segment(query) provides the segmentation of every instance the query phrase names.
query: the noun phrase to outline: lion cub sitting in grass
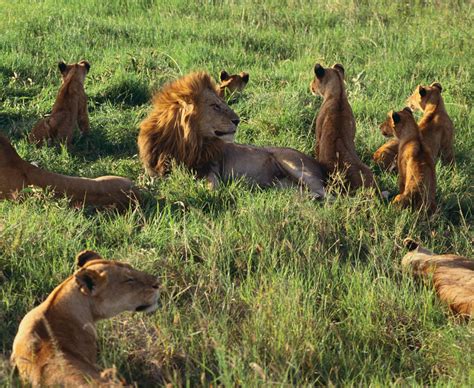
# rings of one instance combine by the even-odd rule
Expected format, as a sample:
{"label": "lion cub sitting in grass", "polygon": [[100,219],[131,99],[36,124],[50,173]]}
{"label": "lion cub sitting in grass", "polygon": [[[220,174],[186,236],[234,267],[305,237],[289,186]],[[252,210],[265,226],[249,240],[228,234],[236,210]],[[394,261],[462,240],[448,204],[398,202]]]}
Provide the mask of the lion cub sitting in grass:
{"label": "lion cub sitting in grass", "polygon": [[317,63],[314,68],[315,77],[309,86],[313,95],[321,95],[324,100],[316,120],[316,159],[324,166],[328,173],[332,173],[336,171],[346,171],[346,177],[351,189],[374,186],[374,178],[370,169],[359,158],[356,152],[354,141],[356,126],[352,110],[347,98],[344,83],[344,69],[342,65],[336,64],[331,68],[325,68]]}
{"label": "lion cub sitting in grass", "polygon": [[87,97],[84,90],[84,83],[86,75],[90,68],[89,62],[83,60],[78,63],[72,64],[67,64],[63,62],[59,62],[58,67],[61,73],[62,79],[62,84],[60,88],[50,116],[39,121],[32,130],[29,136],[29,141],[38,145],[55,140],[70,145],[73,137],[74,129],[77,124],[82,134],[88,133],[89,129],[89,120],[87,108]]}
{"label": "lion cub sitting in grass", "polygon": [[246,86],[249,80],[249,73],[242,72],[239,74],[229,75],[224,69],[220,74],[220,80],[221,82],[218,87],[218,95],[221,97],[233,96],[234,94],[242,91]]}
{"label": "lion cub sitting in grass", "polygon": [[134,269],[126,263],[105,260],[94,251],[83,251],[77,255],[78,270],[53,290],[46,300],[27,314],[21,322],[14,341],[11,362],[18,370],[22,381],[35,387],[44,386],[67,386],[71,387],[97,385],[116,386],[121,384],[103,376],[97,366],[97,337],[95,324],[98,320],[110,318],[124,311],[154,312],[158,308],[159,284],[156,277]]}
{"label": "lion cub sitting in grass", "polygon": [[[419,85],[407,100],[407,104],[413,109],[422,111],[423,115],[418,124],[420,132],[424,141],[431,151],[435,160],[439,157],[443,163],[449,164],[454,162],[454,151],[453,147],[454,137],[454,126],[446,110],[442,96],[441,97],[442,88],[440,84],[436,82],[428,86]],[[385,169],[392,169],[393,164],[397,157],[398,141],[395,139],[391,139],[383,145],[374,153],[373,158],[379,165]],[[384,136],[389,136],[384,129],[385,122],[380,127],[381,131]]]}
{"label": "lion cub sitting in grass", "polygon": [[424,208],[430,212],[434,211],[436,207],[435,195],[436,189],[436,183],[435,168],[433,158],[431,151],[422,138],[417,124],[410,108],[406,107],[402,111],[396,112],[390,112],[387,121],[387,130],[390,128],[392,132],[397,138],[399,142],[397,160],[399,193],[393,200],[393,204],[403,207]]}

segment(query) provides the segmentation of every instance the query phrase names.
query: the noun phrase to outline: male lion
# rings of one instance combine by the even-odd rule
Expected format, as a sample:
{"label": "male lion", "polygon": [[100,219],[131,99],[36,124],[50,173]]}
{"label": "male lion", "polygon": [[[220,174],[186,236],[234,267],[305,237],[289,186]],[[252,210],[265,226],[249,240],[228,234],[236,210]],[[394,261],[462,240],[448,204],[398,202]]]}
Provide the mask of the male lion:
{"label": "male lion", "polygon": [[234,95],[234,94],[242,91],[246,86],[249,80],[249,73],[242,72],[239,74],[230,75],[223,69],[220,74],[220,78],[221,82],[219,86],[218,92],[219,96],[223,97],[230,96]]}
{"label": "male lion", "polygon": [[87,107],[87,97],[84,90],[84,80],[90,68],[89,62],[83,60],[75,64],[66,64],[60,61],[58,65],[62,78],[62,84],[60,88],[50,116],[39,121],[32,130],[29,136],[29,141],[38,145],[51,140],[56,140],[70,144],[72,140],[74,129],[77,123],[81,132],[85,135],[89,130],[89,121]]}
{"label": "male lion", "polygon": [[125,178],[114,176],[105,176],[93,179],[67,176],[53,173],[39,168],[27,162],[20,157],[10,143],[4,136],[0,135],[0,199],[9,199],[14,198],[16,194],[25,187],[30,186],[36,186],[44,189],[49,188],[59,195],[65,195],[70,198],[75,202],[84,203],[97,206],[118,205],[122,207],[128,207],[132,199],[139,199],[139,192],[134,188],[133,182]]}
{"label": "male lion", "polygon": [[436,179],[434,161],[430,150],[423,140],[420,133],[412,112],[407,106],[404,110],[397,112],[390,112],[388,120],[390,128],[399,141],[398,155],[397,159],[399,194],[394,198],[393,203],[402,207],[425,208],[430,212],[434,211],[436,207],[435,195],[436,187]]}
{"label": "male lion", "polygon": [[102,376],[96,364],[97,354],[97,336],[94,324],[99,320],[110,318],[124,311],[154,312],[158,307],[159,283],[156,277],[134,269],[126,263],[105,260],[94,251],[83,251],[77,255],[78,270],[53,290],[46,300],[27,314],[21,322],[13,344],[11,362],[18,369],[21,379],[34,387],[45,386],[67,386],[72,387],[104,384],[108,386],[115,384]]}
{"label": "male lion", "polygon": [[164,86],[154,98],[154,108],[147,118],[141,123],[138,144],[140,157],[148,174],[164,176],[170,169],[172,159],[197,172],[198,177],[207,178],[211,185],[216,185],[219,178],[226,180],[242,177],[255,184],[265,187],[278,183],[304,183],[315,197],[324,197],[323,174],[319,164],[312,158],[291,148],[259,147],[231,143],[240,121],[238,116],[229,107],[218,94],[217,86],[206,72],[196,72],[188,75]]}
{"label": "male lion", "polygon": [[[454,162],[454,152],[453,148],[454,136],[454,126],[447,112],[441,95],[442,89],[441,85],[436,82],[428,86],[419,85],[407,100],[407,104],[413,109],[422,111],[423,115],[418,124],[423,139],[431,151],[435,160],[439,157],[443,163],[450,164]],[[392,161],[396,159],[396,152],[397,144],[396,140],[391,139],[374,153],[373,159],[384,168],[389,168]],[[383,130],[384,123],[380,127],[383,135],[388,136]]]}
{"label": "male lion", "polygon": [[313,95],[321,95],[324,100],[316,120],[316,147],[315,152],[317,160],[331,173],[338,170],[343,171],[347,170],[346,176],[351,189],[356,189],[360,187],[373,187],[375,184],[372,172],[359,158],[356,152],[354,142],[356,126],[352,110],[347,98],[344,83],[344,69],[342,65],[336,64],[331,68],[324,68],[318,62],[314,68],[315,76],[309,87]]}
{"label": "male lion", "polygon": [[442,301],[448,303],[451,310],[456,314],[467,317],[471,317],[474,313],[474,260],[452,254],[438,255],[420,246],[411,239],[406,239],[404,242],[410,252],[406,254],[402,260],[402,266],[409,269],[416,275],[432,279],[436,291]]}

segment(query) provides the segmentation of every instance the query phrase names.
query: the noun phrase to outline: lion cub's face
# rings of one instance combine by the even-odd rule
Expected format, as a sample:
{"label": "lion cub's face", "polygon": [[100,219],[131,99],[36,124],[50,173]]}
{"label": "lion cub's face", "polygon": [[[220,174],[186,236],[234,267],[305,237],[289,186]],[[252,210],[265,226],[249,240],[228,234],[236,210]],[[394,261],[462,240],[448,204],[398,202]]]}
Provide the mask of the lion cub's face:
{"label": "lion cub's face", "polygon": [[407,104],[411,109],[417,110],[424,111],[427,104],[431,103],[436,105],[441,97],[442,88],[439,83],[435,82],[429,86],[425,86],[419,85],[412,94],[407,100]]}
{"label": "lion cub's face", "polygon": [[412,111],[409,107],[405,107],[403,110],[396,112],[392,111],[388,113],[388,118],[385,123],[387,123],[387,127],[391,132],[394,135],[400,140],[404,138],[410,137],[418,133],[418,127],[414,117]]}
{"label": "lion cub's face", "polygon": [[231,95],[235,93],[240,92],[244,89],[247,84],[249,80],[249,73],[242,72],[239,74],[229,75],[224,69],[220,74],[220,78],[221,82],[219,86],[221,93],[225,93]]}
{"label": "lion cub's face", "polygon": [[343,66],[339,64],[335,64],[332,68],[326,68],[322,67],[318,62],[314,68],[314,72],[315,76],[314,80],[310,84],[310,90],[312,94],[316,96],[319,95],[323,97],[328,94],[335,93],[339,93],[343,84],[344,78],[344,70]]}
{"label": "lion cub's face", "polygon": [[136,270],[126,263],[105,260],[95,252],[91,251],[83,251],[77,257],[77,262],[80,268],[74,275],[75,280],[81,293],[90,297],[92,309],[93,313],[97,319],[102,319],[111,317],[125,311],[130,311],[153,312],[158,308],[159,291],[159,283],[156,277],[144,272]]}
{"label": "lion cub's face", "polygon": [[240,121],[239,117],[217,94],[214,90],[209,89],[205,89],[200,97],[198,103],[199,105],[197,123],[199,129],[204,138],[219,138],[228,142],[233,142],[238,125]]}
{"label": "lion cub's face", "polygon": [[67,64],[62,61],[58,63],[58,67],[61,73],[63,83],[68,79],[76,78],[82,83],[84,83],[85,78],[90,68],[89,61],[81,60],[80,62],[73,64]]}

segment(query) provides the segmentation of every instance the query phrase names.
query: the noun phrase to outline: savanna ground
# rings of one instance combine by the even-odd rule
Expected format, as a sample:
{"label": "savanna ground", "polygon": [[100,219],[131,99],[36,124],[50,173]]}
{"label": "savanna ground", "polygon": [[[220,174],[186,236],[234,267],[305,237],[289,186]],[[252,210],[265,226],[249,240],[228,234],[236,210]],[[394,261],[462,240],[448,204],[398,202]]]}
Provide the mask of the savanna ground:
{"label": "savanna ground", "polygon": [[[473,385],[473,324],[459,324],[437,300],[431,286],[420,284],[401,271],[402,241],[409,234],[439,253],[451,252],[473,257],[473,102],[474,90],[472,81],[474,21],[472,5],[467,1],[320,1],[260,2],[83,1],[44,2],[0,1],[0,132],[9,136],[23,157],[55,172],[92,177],[111,173],[129,177],[150,192],[143,206],[124,213],[69,208],[66,202],[30,189],[19,202],[0,202],[0,386],[15,386],[19,382],[7,363],[20,318],[74,270],[74,255],[83,248],[95,249],[107,258],[122,259],[162,277],[162,309],[152,316],[125,314],[99,325],[101,367],[116,366],[126,380],[145,387],[165,383],[243,385],[288,384],[345,385],[428,384],[464,386]],[[443,96],[456,128],[456,167],[437,166],[439,211],[430,219],[411,211],[399,211],[366,192],[338,198],[334,203],[318,203],[296,190],[256,189],[239,182],[210,191],[183,169],[173,173],[169,178],[152,182],[146,179],[137,157],[136,140],[139,124],[149,110],[151,93],[164,83],[192,70],[206,69],[216,77],[221,69],[250,72],[250,84],[233,107],[243,119],[236,140],[247,144],[290,146],[312,155],[314,146],[313,118],[322,102],[308,93],[315,61],[328,65],[344,63],[349,98],[358,123],[356,146],[361,158],[373,168],[380,186],[395,194],[397,176],[379,171],[370,160],[372,152],[385,141],[377,128],[389,109],[399,109],[417,84],[438,81],[444,86]],[[50,111],[60,82],[56,62],[61,59],[71,62],[87,58],[92,66],[86,82],[91,123],[91,136],[75,139],[72,149],[34,148],[24,139],[37,119]]]}

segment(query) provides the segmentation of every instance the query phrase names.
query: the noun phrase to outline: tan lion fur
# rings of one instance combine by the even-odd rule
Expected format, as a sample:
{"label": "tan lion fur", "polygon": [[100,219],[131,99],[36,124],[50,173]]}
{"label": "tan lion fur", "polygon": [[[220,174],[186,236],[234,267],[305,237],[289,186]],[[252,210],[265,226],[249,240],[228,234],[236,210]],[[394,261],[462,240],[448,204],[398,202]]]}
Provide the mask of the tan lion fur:
{"label": "tan lion fur", "polygon": [[390,128],[399,141],[397,161],[399,194],[394,198],[393,203],[398,206],[403,207],[411,207],[415,209],[423,208],[432,213],[436,207],[435,193],[436,195],[436,178],[433,157],[429,148],[423,140],[412,112],[410,108],[406,108],[398,112],[389,112],[389,118]]}
{"label": "tan lion fur", "polygon": [[67,64],[60,62],[58,66],[61,73],[62,80],[62,84],[60,88],[50,116],[39,121],[32,130],[29,136],[29,142],[39,145],[45,142],[56,140],[60,142],[65,142],[69,145],[72,140],[75,126],[78,125],[81,133],[86,134],[89,130],[89,121],[87,107],[87,97],[84,90],[84,81],[90,67],[88,61],[80,61],[79,63],[71,64]]}
{"label": "tan lion fur", "polygon": [[53,173],[39,168],[27,162],[20,157],[5,136],[0,135],[0,199],[12,199],[24,188],[30,186],[36,186],[44,189],[48,188],[52,190],[58,195],[65,195],[76,203],[83,203],[98,206],[116,205],[127,208],[131,200],[139,198],[139,193],[134,187],[133,182],[125,178],[114,176],[105,176],[93,179],[67,176]]}
{"label": "tan lion fur", "polygon": [[77,255],[78,270],[53,290],[46,300],[27,314],[21,322],[13,344],[11,362],[17,368],[22,381],[35,387],[46,386],[56,386],[73,387],[94,385],[107,386],[123,386],[118,380],[109,380],[102,376],[96,364],[97,356],[97,337],[95,325],[98,320],[110,318],[124,311],[136,311],[153,312],[158,308],[159,286],[157,278],[149,274],[134,269],[126,263],[104,260],[94,251],[83,251]]}
{"label": "tan lion fur", "polygon": [[344,83],[344,69],[341,64],[336,64],[331,68],[323,68],[319,63],[314,66],[315,77],[310,86],[311,93],[323,96],[323,103],[317,116],[316,123],[316,147],[315,152],[317,160],[331,173],[337,171],[346,171],[346,178],[352,190],[361,187],[373,187],[375,184],[372,172],[359,158],[356,152],[354,141],[355,137],[356,125],[352,110],[347,98]]}
{"label": "tan lion fur", "polygon": [[474,260],[464,257],[451,254],[437,255],[422,247],[410,240],[406,240],[406,244],[412,252],[407,253],[402,260],[402,266],[411,270],[415,275],[431,279],[438,295],[441,300],[449,305],[450,309],[455,313],[463,316],[470,317],[474,314]]}
{"label": "tan lion fur", "polygon": [[224,97],[231,96],[242,91],[246,86],[249,80],[249,74],[245,72],[240,72],[240,74],[236,74],[230,75],[224,70],[220,74],[220,80],[221,82],[219,86],[218,92],[219,96]]}
{"label": "tan lion fur", "polygon": [[148,174],[162,176],[169,172],[173,160],[196,172],[198,177],[205,178],[213,185],[217,184],[219,179],[226,180],[243,177],[251,183],[264,187],[276,184],[305,184],[312,192],[315,197],[324,197],[323,174],[319,164],[312,158],[290,148],[256,147],[232,143],[240,119],[219,95],[218,88],[207,73],[199,72],[190,74],[164,86],[154,97],[153,109],[147,118],[141,123],[138,144],[141,160]]}
{"label": "tan lion fur", "polygon": [[[454,126],[446,110],[442,96],[441,97],[442,88],[440,84],[436,82],[428,86],[419,85],[407,100],[407,104],[413,109],[422,111],[423,115],[418,124],[420,132],[426,144],[430,149],[435,160],[439,157],[444,164],[449,164],[454,163]],[[383,167],[387,169],[391,166],[391,161],[396,160],[395,145],[396,140],[391,139],[375,152],[373,157],[375,161]],[[384,123],[380,127],[383,135],[387,136],[383,130]]]}

